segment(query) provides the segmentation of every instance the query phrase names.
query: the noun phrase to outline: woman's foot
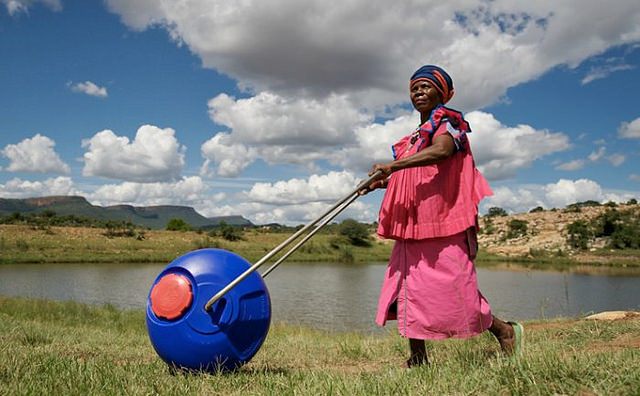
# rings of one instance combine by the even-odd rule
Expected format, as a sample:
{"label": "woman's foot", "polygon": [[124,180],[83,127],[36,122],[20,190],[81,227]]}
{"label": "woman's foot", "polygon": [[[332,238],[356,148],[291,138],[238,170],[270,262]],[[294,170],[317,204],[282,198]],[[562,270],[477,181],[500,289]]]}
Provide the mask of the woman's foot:
{"label": "woman's foot", "polygon": [[424,356],[413,356],[409,358],[406,362],[406,368],[418,367],[419,366],[426,365],[430,365],[430,363],[427,356],[426,355]]}
{"label": "woman's foot", "polygon": [[489,330],[497,339],[500,345],[501,349],[505,354],[510,355],[514,354],[517,348],[517,340],[516,333],[513,326],[510,324],[501,320],[494,316],[493,318],[493,322]]}
{"label": "woman's foot", "polygon": [[409,339],[410,349],[411,354],[410,358],[406,362],[406,367],[409,368],[419,366],[425,364],[429,365],[428,356],[427,358],[426,348],[424,340],[414,339]]}

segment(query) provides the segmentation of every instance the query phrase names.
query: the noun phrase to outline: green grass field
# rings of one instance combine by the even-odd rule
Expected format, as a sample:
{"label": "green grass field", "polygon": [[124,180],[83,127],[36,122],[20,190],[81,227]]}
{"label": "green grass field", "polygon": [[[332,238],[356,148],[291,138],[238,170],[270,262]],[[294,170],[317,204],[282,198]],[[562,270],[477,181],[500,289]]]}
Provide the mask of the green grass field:
{"label": "green grass field", "polygon": [[[246,231],[242,240],[232,241],[192,231],[181,232],[173,231],[146,231],[143,238],[127,237],[108,237],[102,228],[54,227],[39,230],[23,225],[0,225],[0,263],[81,263],[114,262],[125,263],[144,262],[167,263],[192,250],[210,247],[219,248],[237,253],[253,264],[289,237],[293,233],[263,232],[258,229]],[[566,270],[579,266],[627,268],[640,268],[640,250],[609,251],[590,252],[589,260],[581,260],[554,252],[536,251],[524,257],[504,257],[481,250],[476,261],[477,266],[492,266],[508,263],[516,266],[528,268]],[[371,238],[369,246],[355,246],[334,234],[320,232],[294,253],[288,260],[306,262],[387,262],[394,242]]]}
{"label": "green grass field", "polygon": [[0,297],[0,395],[166,395],[449,395],[637,395],[640,391],[640,320],[637,316],[615,321],[600,321],[573,319],[526,323],[526,349],[520,360],[513,361],[501,355],[497,343],[489,333],[468,340],[449,340],[427,343],[433,365],[408,370],[401,367],[408,350],[406,342],[391,329],[387,335],[372,336],[355,333],[332,333],[281,324],[273,325],[265,342],[253,360],[234,373],[172,373],[155,353],[147,337],[143,312],[120,311],[110,306],[92,307],[77,303]]}
{"label": "green grass field", "polygon": [[[35,230],[28,226],[16,225],[0,225],[0,263],[28,263],[69,262],[83,263],[102,262],[168,262],[192,250],[210,247],[219,248],[238,253],[250,262],[255,262],[288,238],[291,234],[251,230],[244,233],[242,240],[228,241],[220,237],[211,237],[206,234],[192,231],[181,232],[175,231],[146,231],[143,239],[139,240],[133,237],[106,237],[104,229],[94,228],[52,227],[46,230]],[[318,233],[291,256],[291,260],[302,261],[348,262],[353,261],[387,261],[393,244],[386,242],[372,240],[370,246],[354,246],[334,235]]]}

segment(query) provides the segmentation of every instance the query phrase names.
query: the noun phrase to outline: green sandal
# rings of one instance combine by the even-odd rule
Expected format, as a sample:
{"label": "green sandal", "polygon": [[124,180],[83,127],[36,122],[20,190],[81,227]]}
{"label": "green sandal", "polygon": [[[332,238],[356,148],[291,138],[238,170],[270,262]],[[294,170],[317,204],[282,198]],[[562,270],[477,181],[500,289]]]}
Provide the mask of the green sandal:
{"label": "green sandal", "polygon": [[506,322],[513,327],[515,334],[515,339],[516,339],[514,348],[511,355],[512,358],[516,358],[520,357],[524,348],[524,327],[520,324],[516,322]]}

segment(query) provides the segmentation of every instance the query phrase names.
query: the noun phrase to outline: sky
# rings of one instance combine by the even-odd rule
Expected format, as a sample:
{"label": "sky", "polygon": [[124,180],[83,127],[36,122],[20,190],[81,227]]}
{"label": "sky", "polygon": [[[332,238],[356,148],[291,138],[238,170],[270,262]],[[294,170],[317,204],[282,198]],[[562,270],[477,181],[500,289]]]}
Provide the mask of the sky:
{"label": "sky", "polygon": [[[0,198],[21,198],[56,195],[79,195],[96,205],[187,205],[205,216],[241,215],[257,224],[277,223],[294,225],[308,223],[354,189],[375,163],[391,161],[390,145],[415,129],[420,118],[409,103],[408,79],[423,64],[438,64],[452,75],[456,94],[446,106],[461,110],[473,129],[469,137],[477,167],[487,178],[495,194],[480,203],[481,214],[494,205],[516,214],[541,206],[547,210],[586,200],[625,202],[640,194],[640,1],[613,0],[604,8],[601,1],[584,0],[494,1],[276,0],[223,1],[219,0],[0,0]],[[340,217],[375,222],[383,192],[377,191],[358,199]]]}

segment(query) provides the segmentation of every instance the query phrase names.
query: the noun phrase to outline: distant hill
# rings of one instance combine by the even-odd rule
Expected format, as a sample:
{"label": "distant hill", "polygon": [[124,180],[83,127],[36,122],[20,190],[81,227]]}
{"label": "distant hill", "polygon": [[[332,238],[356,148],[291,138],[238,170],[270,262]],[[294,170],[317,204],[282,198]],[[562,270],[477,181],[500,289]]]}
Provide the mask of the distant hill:
{"label": "distant hill", "polygon": [[208,218],[197,213],[192,207],[171,205],[140,207],[129,205],[118,205],[103,207],[90,204],[83,196],[51,196],[45,197],[22,199],[8,199],[0,198],[0,215],[5,215],[17,212],[24,214],[35,213],[50,210],[60,215],[73,215],[106,221],[110,220],[117,221],[129,221],[135,224],[153,229],[164,229],[170,219],[175,218],[181,219],[188,223],[192,228],[214,229],[222,220],[230,225],[253,226],[251,222],[241,216],[224,216]]}

